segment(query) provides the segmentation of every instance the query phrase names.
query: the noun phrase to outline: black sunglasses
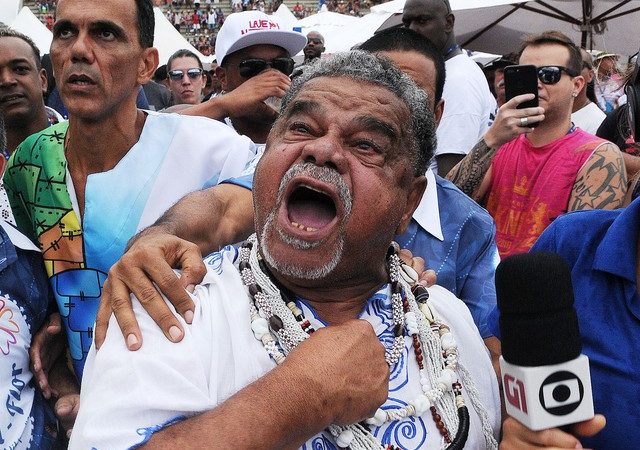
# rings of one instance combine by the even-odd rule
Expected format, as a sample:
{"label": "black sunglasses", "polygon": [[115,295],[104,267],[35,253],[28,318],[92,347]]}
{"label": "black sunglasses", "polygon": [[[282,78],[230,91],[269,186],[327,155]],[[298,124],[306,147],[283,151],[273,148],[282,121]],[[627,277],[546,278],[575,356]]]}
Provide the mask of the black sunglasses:
{"label": "black sunglasses", "polygon": [[[180,81],[184,78],[185,71],[177,69],[176,70],[172,70],[168,72],[168,76],[171,80],[176,81]],[[203,70],[199,68],[193,68],[186,70],[186,74],[192,81],[203,75]]]}
{"label": "black sunglasses", "polygon": [[288,76],[293,72],[294,62],[292,58],[284,57],[278,57],[280,58],[275,58],[269,61],[262,59],[254,58],[241,61],[238,66],[240,75],[245,78],[250,78],[262,72],[268,67],[270,67],[279,71]]}
{"label": "black sunglasses", "polygon": [[542,66],[537,68],[537,75],[540,82],[546,85],[552,85],[558,83],[560,80],[563,72],[567,73],[569,76],[574,77],[579,74],[568,68],[561,66]]}

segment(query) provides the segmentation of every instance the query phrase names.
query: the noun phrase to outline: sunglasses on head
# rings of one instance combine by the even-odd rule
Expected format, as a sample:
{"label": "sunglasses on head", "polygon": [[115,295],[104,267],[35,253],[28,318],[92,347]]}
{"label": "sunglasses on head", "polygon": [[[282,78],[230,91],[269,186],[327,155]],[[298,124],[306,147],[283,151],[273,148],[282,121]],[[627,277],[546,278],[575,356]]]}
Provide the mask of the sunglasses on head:
{"label": "sunglasses on head", "polygon": [[576,73],[570,69],[562,66],[543,66],[537,68],[537,75],[540,82],[546,85],[552,85],[558,83],[560,80],[563,72],[567,73],[569,76],[574,77],[578,75],[578,73]]}
{"label": "sunglasses on head", "polygon": [[194,80],[203,75],[203,70],[199,68],[192,68],[187,70],[180,70],[178,69],[169,71],[168,76],[171,80],[176,81],[181,81],[183,78],[185,73],[190,79]]}
{"label": "sunglasses on head", "polygon": [[275,58],[269,61],[262,59],[254,58],[241,61],[238,66],[240,75],[245,78],[250,78],[260,73],[269,67],[279,71],[288,76],[293,72],[294,62],[292,58],[284,57],[278,57],[280,58]]}

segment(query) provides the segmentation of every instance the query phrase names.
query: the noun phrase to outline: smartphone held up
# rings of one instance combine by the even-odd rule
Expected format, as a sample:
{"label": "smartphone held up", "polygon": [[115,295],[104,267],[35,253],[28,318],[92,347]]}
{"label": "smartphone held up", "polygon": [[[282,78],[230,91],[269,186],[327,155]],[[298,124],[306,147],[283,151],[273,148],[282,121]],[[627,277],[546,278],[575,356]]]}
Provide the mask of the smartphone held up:
{"label": "smartphone held up", "polygon": [[[538,99],[538,79],[536,66],[532,65],[514,65],[505,67],[504,72],[505,94],[506,102],[519,95],[526,94],[534,94],[535,98],[519,104],[517,108],[519,109],[535,107],[539,106]],[[533,127],[537,126],[537,123],[530,123],[529,126]]]}

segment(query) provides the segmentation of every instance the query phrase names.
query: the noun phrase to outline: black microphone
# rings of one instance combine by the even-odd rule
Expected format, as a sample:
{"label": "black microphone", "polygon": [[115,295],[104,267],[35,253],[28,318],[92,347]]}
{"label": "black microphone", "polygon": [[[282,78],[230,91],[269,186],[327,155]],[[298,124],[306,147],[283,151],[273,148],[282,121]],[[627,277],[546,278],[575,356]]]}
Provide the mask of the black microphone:
{"label": "black microphone", "polygon": [[582,348],[577,316],[573,306],[574,302],[570,271],[564,259],[555,253],[530,253],[508,257],[499,264],[496,271],[496,291],[502,339],[502,355],[500,361],[507,413],[532,430],[538,430],[566,425],[589,419],[594,416],[588,358],[580,353]]}

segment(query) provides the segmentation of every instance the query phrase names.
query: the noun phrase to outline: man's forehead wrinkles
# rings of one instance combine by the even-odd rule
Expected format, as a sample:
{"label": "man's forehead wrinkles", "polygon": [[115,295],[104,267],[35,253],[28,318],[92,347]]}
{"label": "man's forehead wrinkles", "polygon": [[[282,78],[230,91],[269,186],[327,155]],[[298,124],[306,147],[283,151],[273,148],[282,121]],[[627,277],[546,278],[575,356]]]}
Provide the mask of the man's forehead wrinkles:
{"label": "man's forehead wrinkles", "polygon": [[300,114],[306,114],[321,113],[321,114],[326,112],[326,108],[317,101],[309,99],[300,98],[292,100],[291,106],[285,116],[285,118],[289,118],[295,115]]}

